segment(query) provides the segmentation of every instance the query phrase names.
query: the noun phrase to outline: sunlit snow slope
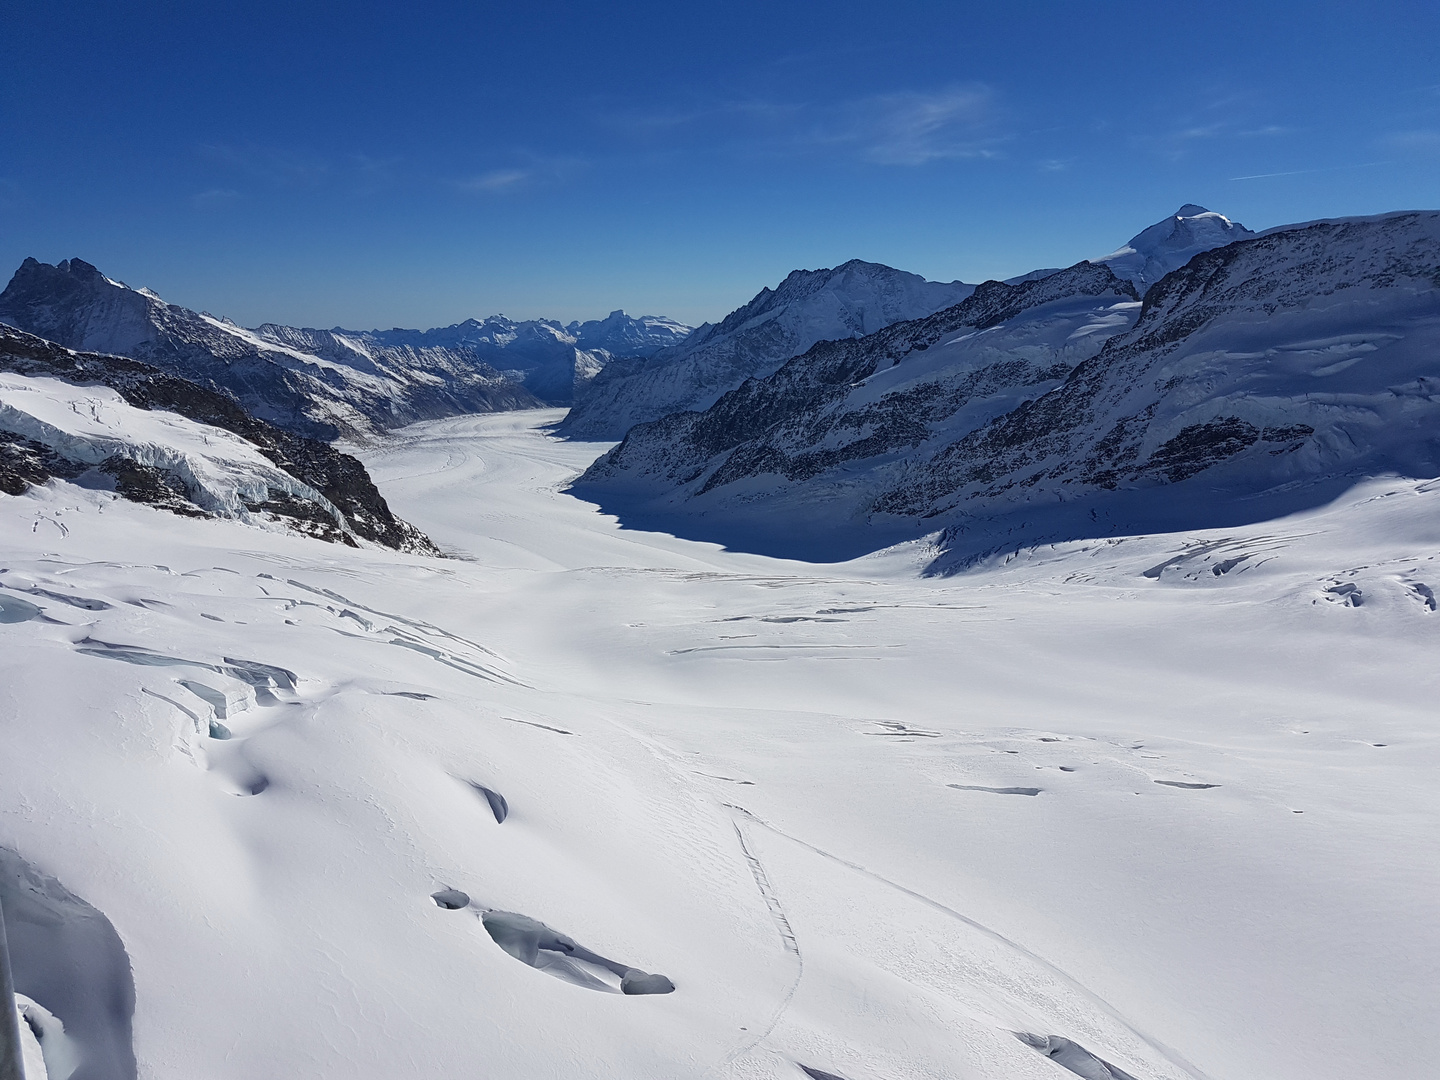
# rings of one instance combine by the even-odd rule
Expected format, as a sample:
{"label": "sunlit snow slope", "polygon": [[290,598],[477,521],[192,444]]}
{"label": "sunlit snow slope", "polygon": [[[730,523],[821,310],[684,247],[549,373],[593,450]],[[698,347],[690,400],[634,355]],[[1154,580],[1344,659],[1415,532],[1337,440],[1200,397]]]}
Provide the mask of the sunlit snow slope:
{"label": "sunlit snow slope", "polygon": [[1250,528],[1057,544],[943,579],[921,579],[919,545],[822,568],[622,529],[561,490],[600,450],[543,436],[556,411],[444,420],[406,429],[365,457],[388,502],[457,558],[349,550],[222,520],[184,520],[60,482],[0,500],[0,899],[40,914],[18,926],[17,990],[64,1023],[68,1048],[90,1047],[77,1078],[136,1076],[112,1038],[125,1027],[123,963],[76,969],[122,1007],[97,1017],[52,988],[63,943],[120,941],[132,965],[137,1075],[164,1080],[294,1077],[709,1078],[1281,1080],[1410,1079],[1432,1074],[1440,1001],[1440,849],[1435,654],[1440,641],[1440,483],[1371,480],[1328,508]]}

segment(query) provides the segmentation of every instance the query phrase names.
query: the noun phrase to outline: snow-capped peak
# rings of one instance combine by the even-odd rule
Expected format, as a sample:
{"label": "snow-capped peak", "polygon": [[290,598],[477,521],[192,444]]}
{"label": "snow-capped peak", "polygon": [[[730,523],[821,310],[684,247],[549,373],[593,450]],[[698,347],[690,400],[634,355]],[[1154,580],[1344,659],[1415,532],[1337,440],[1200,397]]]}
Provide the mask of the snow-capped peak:
{"label": "snow-capped peak", "polygon": [[1142,290],[1169,272],[1184,265],[1196,254],[1256,235],[1241,224],[1197,204],[1185,204],[1171,216],[1143,230],[1122,247],[1099,261],[1108,265],[1117,276],[1128,279]]}

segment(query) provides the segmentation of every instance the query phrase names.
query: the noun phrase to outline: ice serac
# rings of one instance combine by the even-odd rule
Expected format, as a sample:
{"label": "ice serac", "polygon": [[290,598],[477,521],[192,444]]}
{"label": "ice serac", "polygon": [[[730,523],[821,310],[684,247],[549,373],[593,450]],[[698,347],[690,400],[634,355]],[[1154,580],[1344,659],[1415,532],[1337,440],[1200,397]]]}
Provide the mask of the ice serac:
{"label": "ice serac", "polygon": [[0,492],[17,496],[33,485],[59,478],[113,490],[125,498],[188,516],[226,517],[351,545],[363,539],[401,550],[434,553],[433,545],[418,531],[393,515],[359,461],[321,442],[292,434],[249,415],[227,396],[127,358],[77,352],[0,324]]}
{"label": "ice serac", "polygon": [[576,491],[632,514],[662,514],[691,533],[767,550],[855,552],[943,528],[952,555],[997,543],[1250,522],[1325,502],[1361,477],[1390,473],[1424,478],[1440,472],[1440,213],[1416,212],[1325,222],[1269,233],[1200,253],[1153,285],[1138,304],[1133,286],[1105,264],[1087,264],[1016,286],[987,282],[960,306],[855,341],[822,343],[766,378],[737,388],[703,413],[679,413],[637,428],[581,478]]}
{"label": "ice serac", "polygon": [[699,327],[679,345],[642,358],[610,364],[577,394],[575,404],[559,428],[562,433],[578,439],[620,439],[631,426],[683,410],[703,410],[747,379],[762,378],[819,341],[861,337],[903,320],[920,318],[964,299],[975,287],[961,282],[941,283],[876,263],[853,260],[833,269],[793,271],[774,291],[768,287],[718,324]]}
{"label": "ice serac", "polygon": [[251,414],[288,431],[328,441],[342,435],[359,436],[431,417],[537,406],[540,402],[514,379],[501,374],[468,349],[382,346],[357,335],[276,327],[247,330],[228,321],[167,303],[147,289],[131,289],[78,258],[51,265],[26,258],[0,297],[0,321],[73,349],[125,356],[141,360],[207,388],[232,395]]}
{"label": "ice serac", "polygon": [[1226,217],[1196,204],[1185,204],[1173,215],[1143,230],[1122,247],[1099,261],[1108,265],[1117,275],[1134,283],[1141,292],[1168,273],[1183,266],[1197,254],[1240,240],[1255,237],[1255,233]]}

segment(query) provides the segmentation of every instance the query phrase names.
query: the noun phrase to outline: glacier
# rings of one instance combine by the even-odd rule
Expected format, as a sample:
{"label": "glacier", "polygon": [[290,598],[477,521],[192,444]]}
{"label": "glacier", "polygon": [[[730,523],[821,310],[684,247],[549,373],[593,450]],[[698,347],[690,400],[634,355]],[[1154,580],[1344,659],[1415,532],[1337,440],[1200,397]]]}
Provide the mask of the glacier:
{"label": "glacier", "polygon": [[[563,491],[604,447],[548,436],[556,410],[426,421],[364,449],[365,463],[393,507],[452,556],[335,547],[226,520],[182,519],[59,480],[0,500],[0,600],[21,617],[0,623],[0,846],[112,926],[133,982],[133,1072],[122,1059],[93,1076],[506,1075],[1056,1079],[1070,1064],[1144,1078],[1420,1076],[1429,1070],[1440,940],[1427,905],[1437,890],[1434,588],[1440,575],[1440,483],[1385,477],[1359,482],[1333,503],[1257,525],[1057,542],[995,556],[954,577],[923,577],[928,540],[829,566],[778,559],[628,528]],[[564,940],[672,982],[671,994],[620,995],[517,962],[484,925],[492,912],[532,921]],[[16,987],[82,1040],[95,1028],[28,977]],[[505,798],[503,822],[477,785]]]}
{"label": "glacier", "polygon": [[[633,400],[692,394],[694,408],[568,436],[561,407],[346,422],[334,446],[277,427],[222,392],[133,359],[74,349],[0,326],[0,894],[14,978],[13,1030],[27,1080],[240,1080],[268,1076],[795,1080],[1338,1080],[1429,1075],[1440,999],[1440,845],[1435,702],[1440,575],[1440,213],[1421,211],[1303,223],[1258,233],[1190,204],[1110,257],[975,286],[926,282],[870,263],[796,274],[714,328],[627,317],[526,327],[497,318],[436,331],[245,330],[196,313],[172,316],[336,389],[384,378],[397,349],[418,365],[538,336],[582,406],[640,373],[693,370]],[[575,366],[587,348],[604,362],[592,379]],[[342,418],[344,392],[308,418]],[[323,398],[293,382],[303,412]]]}

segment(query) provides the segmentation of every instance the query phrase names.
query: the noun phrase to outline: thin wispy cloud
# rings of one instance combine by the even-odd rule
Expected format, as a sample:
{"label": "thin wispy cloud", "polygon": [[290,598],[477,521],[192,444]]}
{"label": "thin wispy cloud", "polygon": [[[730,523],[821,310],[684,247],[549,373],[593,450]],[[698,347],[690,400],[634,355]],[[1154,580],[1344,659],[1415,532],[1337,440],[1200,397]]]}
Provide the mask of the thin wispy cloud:
{"label": "thin wispy cloud", "polygon": [[513,191],[526,185],[533,177],[533,171],[529,169],[511,168],[490,170],[479,174],[454,181],[454,185],[457,189],[465,192],[485,194],[495,194]]}
{"label": "thin wispy cloud", "polygon": [[597,119],[602,126],[626,137],[639,140],[666,138],[690,128],[749,130],[763,132],[781,125],[799,123],[807,110],[805,105],[747,98],[658,110],[638,110],[622,109],[605,112]]}
{"label": "thin wispy cloud", "polygon": [[547,157],[535,155],[516,155],[522,159],[516,164],[494,167],[450,180],[449,184],[455,191],[478,196],[501,196],[535,188],[553,186],[563,183],[584,167],[585,163],[582,159],[571,157]]}
{"label": "thin wispy cloud", "polygon": [[1001,112],[994,90],[978,83],[921,91],[899,91],[828,103],[777,101],[752,98],[713,102],[659,112],[614,111],[601,116],[600,123],[630,140],[661,151],[721,154],[738,157],[797,157],[832,154],[880,165],[915,167],[937,161],[994,157],[1007,136],[998,129]]}
{"label": "thin wispy cloud", "polygon": [[1440,129],[1418,129],[1391,133],[1382,140],[1386,145],[1401,150],[1418,151],[1440,151]]}
{"label": "thin wispy cloud", "polygon": [[1384,161],[1374,161],[1362,163],[1336,166],[1270,172],[1233,177],[1229,178],[1232,182],[1326,173],[1375,167],[1391,163]]}
{"label": "thin wispy cloud", "polygon": [[324,183],[331,173],[331,165],[326,159],[307,152],[253,144],[204,143],[197,148],[203,158],[229,172],[268,186],[283,188],[314,188]]}
{"label": "thin wispy cloud", "polygon": [[1226,119],[1177,127],[1163,134],[1153,141],[1156,150],[1168,160],[1179,161],[1194,152],[1199,152],[1202,146],[1210,146],[1230,140],[1256,140],[1280,138],[1294,133],[1295,129],[1282,125],[1270,123],[1255,125]]}
{"label": "thin wispy cloud", "polygon": [[191,205],[197,209],[212,209],[233,203],[241,197],[241,193],[235,189],[227,188],[213,188],[193,194],[190,198]]}
{"label": "thin wispy cloud", "polygon": [[835,143],[853,145],[863,159],[882,165],[917,166],[940,160],[994,157],[1000,140],[994,130],[996,117],[994,94],[987,87],[974,85],[948,88],[931,93],[893,93],[862,99],[841,108],[841,125],[834,134]]}
{"label": "thin wispy cloud", "polygon": [[1197,154],[1212,155],[1221,151],[1226,142],[1280,139],[1296,135],[1301,129],[1277,121],[1273,116],[1273,107],[1251,90],[1239,90],[1222,84],[1198,89],[1189,94],[1190,106],[1182,111],[1156,116],[1152,123],[1138,126],[1132,145],[1153,153],[1170,162],[1179,162]]}
{"label": "thin wispy cloud", "polygon": [[362,153],[350,154],[350,182],[352,190],[355,194],[364,196],[373,195],[394,187],[398,181],[398,171],[403,159],[396,157],[378,158]]}

